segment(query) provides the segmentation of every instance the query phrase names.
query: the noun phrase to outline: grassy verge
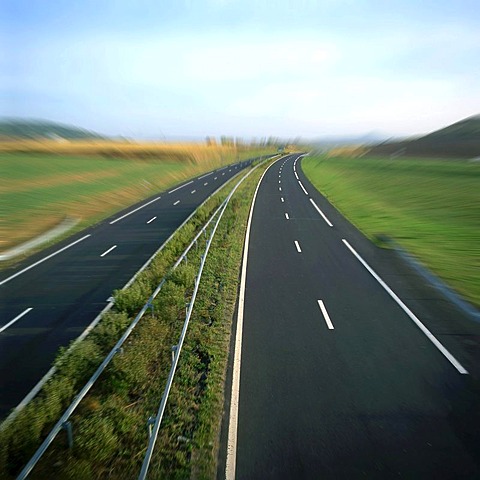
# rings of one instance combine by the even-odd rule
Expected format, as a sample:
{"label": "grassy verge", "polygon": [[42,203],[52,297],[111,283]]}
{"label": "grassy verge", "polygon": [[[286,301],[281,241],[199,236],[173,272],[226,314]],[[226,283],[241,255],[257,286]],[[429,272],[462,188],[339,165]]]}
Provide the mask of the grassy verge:
{"label": "grassy verge", "polygon": [[393,238],[408,251],[412,253],[430,269],[475,305],[480,306],[480,278],[477,273],[480,266],[480,166],[474,163],[428,159],[403,159],[391,160],[387,158],[364,157],[357,159],[341,157],[329,158],[319,156],[303,158],[302,169],[313,184],[353,223],[373,241],[377,234],[385,234]]}
{"label": "grassy verge", "polygon": [[[153,311],[143,318],[125,345],[122,353],[118,354],[71,418],[74,430],[74,448],[68,450],[64,434],[59,435],[34,471],[34,478],[110,478],[114,479],[137,478],[148,442],[146,419],[156,413],[170,367],[172,345],[177,343],[185,315],[185,304],[189,299],[201,251],[200,247],[169,278],[155,302]],[[255,186],[261,173],[259,168],[241,186],[231,201],[221,222],[207,260],[190,325],[150,470],[150,478],[213,478],[215,474],[231,323],[234,309],[246,221]],[[61,354],[57,360],[58,372],[39,396],[27,406],[12,425],[0,433],[0,471],[6,479],[15,476],[79,388],[114,344],[129,321],[142,305],[197,229],[224,197],[225,193],[211,200],[195,218],[194,222],[186,225],[128,290],[116,293],[116,312],[107,315],[89,337],[70,352]]]}
{"label": "grassy verge", "polygon": [[240,151],[233,148],[198,146],[198,152],[195,147],[159,150],[158,154],[141,158],[71,156],[43,153],[0,153],[0,193],[2,197],[2,207],[0,227],[0,253],[49,230],[66,218],[79,219],[79,223],[67,236],[97,222],[132,204],[168,188],[172,185],[238,159],[248,158],[267,153],[266,149],[244,149]]}

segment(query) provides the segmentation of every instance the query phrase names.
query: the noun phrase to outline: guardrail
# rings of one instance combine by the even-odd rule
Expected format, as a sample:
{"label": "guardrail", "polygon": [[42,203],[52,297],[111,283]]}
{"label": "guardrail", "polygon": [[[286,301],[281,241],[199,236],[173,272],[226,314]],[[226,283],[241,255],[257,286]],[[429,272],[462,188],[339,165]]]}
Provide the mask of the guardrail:
{"label": "guardrail", "polygon": [[147,310],[152,307],[152,303],[161,290],[169,274],[176,269],[181,262],[187,257],[188,253],[197,242],[201,235],[205,233],[208,227],[217,216],[217,219],[206,244],[204,254],[202,255],[200,267],[196,277],[193,294],[189,306],[179,342],[174,354],[172,366],[162,400],[160,405],[159,412],[155,418],[155,423],[143,464],[140,478],[145,478],[162,418],[164,410],[175,372],[179,357],[194,304],[207,254],[219,223],[230,200],[238,187],[264,160],[246,173],[237,183],[228,195],[197,234],[176,262],[168,274],[164,277],[125,332],[81,390],[54,426],[43,442],[19,474],[16,480],[23,480],[28,476],[55,438],[63,428],[67,431],[70,446],[73,441],[72,425],[68,420],[82,400],[103,372],[115,355],[121,351],[121,347],[130,335]]}

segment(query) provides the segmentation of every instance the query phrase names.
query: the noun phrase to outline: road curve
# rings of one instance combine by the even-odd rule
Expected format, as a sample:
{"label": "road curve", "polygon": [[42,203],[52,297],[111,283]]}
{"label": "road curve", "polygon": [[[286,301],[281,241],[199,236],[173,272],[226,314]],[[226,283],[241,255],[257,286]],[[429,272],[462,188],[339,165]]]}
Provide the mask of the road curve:
{"label": "road curve", "polygon": [[122,288],[135,273],[198,206],[219,187],[251,163],[252,159],[200,175],[138,204],[100,223],[0,274],[0,419],[4,418],[10,409],[18,404],[48,370],[60,346],[68,345],[70,341],[77,338],[107,304],[114,289]]}
{"label": "road curve", "polygon": [[[241,347],[241,363],[233,366],[233,390],[224,429],[219,478],[237,479],[480,478],[479,351],[480,326],[469,321],[422,282],[389,252],[375,248],[316,191],[300,170],[299,154],[275,162],[266,173],[260,185],[252,217],[244,293],[241,290],[237,331],[244,331],[236,341]],[[239,375],[238,410],[235,395],[235,375]]]}

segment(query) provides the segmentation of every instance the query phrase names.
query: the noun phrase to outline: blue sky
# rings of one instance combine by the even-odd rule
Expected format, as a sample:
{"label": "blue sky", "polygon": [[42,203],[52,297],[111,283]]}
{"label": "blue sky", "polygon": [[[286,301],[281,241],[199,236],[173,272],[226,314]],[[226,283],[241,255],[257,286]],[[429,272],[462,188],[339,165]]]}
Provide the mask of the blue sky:
{"label": "blue sky", "polygon": [[0,115],[43,118],[80,126],[108,134],[148,138],[185,136],[228,135],[247,137],[277,136],[310,138],[327,135],[353,135],[376,131],[391,135],[409,135],[433,130],[480,112],[480,4],[477,0],[435,1],[299,0],[295,1],[225,0],[49,1],[4,0],[1,7],[0,60]]}

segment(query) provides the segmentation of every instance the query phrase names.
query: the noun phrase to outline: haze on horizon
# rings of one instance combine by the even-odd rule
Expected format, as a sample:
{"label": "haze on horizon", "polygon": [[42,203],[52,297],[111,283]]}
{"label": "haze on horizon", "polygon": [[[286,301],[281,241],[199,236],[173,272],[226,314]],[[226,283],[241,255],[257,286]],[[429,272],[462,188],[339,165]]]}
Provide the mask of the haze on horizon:
{"label": "haze on horizon", "polygon": [[394,137],[429,132],[480,112],[480,4],[475,0],[437,0],[390,2],[367,0],[286,0],[270,1],[248,0],[174,0],[52,1],[5,0],[0,23],[0,92],[2,116],[42,118],[83,127],[105,134],[145,138],[220,135],[251,137],[269,136],[314,138],[320,136],[361,135],[375,130]]}

